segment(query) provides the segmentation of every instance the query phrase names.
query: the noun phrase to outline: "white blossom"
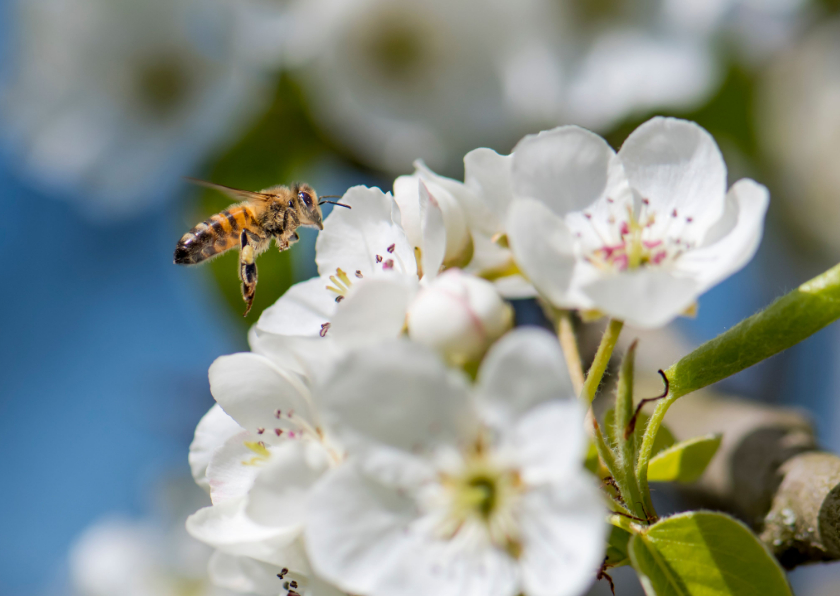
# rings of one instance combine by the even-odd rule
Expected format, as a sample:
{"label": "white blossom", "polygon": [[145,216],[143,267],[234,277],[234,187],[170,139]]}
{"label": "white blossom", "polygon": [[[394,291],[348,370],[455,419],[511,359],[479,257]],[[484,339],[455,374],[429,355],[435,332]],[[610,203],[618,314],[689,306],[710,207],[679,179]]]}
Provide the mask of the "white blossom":
{"label": "white blossom", "polygon": [[507,237],[520,269],[546,299],[559,308],[593,309],[641,327],[660,327],[693,306],[701,294],[745,265],[753,257],[761,238],[769,192],[763,186],[744,178],[726,192],[726,167],[716,143],[706,131],[691,122],[656,117],[634,131],[616,154],[601,137],[578,127],[562,127],[524,138],[513,151],[512,184],[517,197],[507,214]]}
{"label": "white blossom", "polygon": [[581,465],[584,449],[583,412],[575,399],[557,340],[542,330],[521,330],[510,333],[492,348],[481,367],[474,391],[426,348],[401,339],[354,351],[336,366],[320,391],[325,421],[348,449],[348,462],[328,472],[313,488],[305,532],[307,550],[315,570],[346,592],[374,596],[420,594],[574,595],[583,593],[602,560],[605,534],[605,508],[595,485]]}
{"label": "white blossom", "polygon": [[310,392],[311,380],[258,354],[242,353],[218,358],[210,368],[211,391],[217,403],[198,424],[190,452],[190,463],[196,482],[210,493],[212,504],[194,513],[186,522],[191,535],[216,549],[208,564],[209,576],[215,584],[232,590],[263,595],[298,594],[305,596],[332,596],[340,593],[312,573],[300,538],[308,490],[326,469],[341,462],[344,453],[325,432]]}
{"label": "white blossom", "polygon": [[207,579],[207,565],[212,550],[189,537],[184,531],[182,518],[171,528],[150,519],[132,520],[114,517],[101,520],[88,527],[72,546],[69,555],[69,568],[74,595],[83,596],[182,596],[185,590],[196,596],[231,596],[231,592],[215,586]]}
{"label": "white blossom", "polygon": [[[342,199],[351,209],[334,210],[326,219],[316,245],[316,259],[320,276],[293,286],[271,307],[264,311],[251,334],[251,349],[288,365],[294,360],[311,377],[325,373],[335,356],[351,348],[396,337],[405,330],[427,345],[438,347],[453,363],[476,360],[512,323],[511,311],[491,285],[464,273],[453,271],[438,283],[438,271],[443,267],[449,235],[441,202],[432,196],[426,183],[418,177],[404,177],[397,186],[399,200],[377,189],[358,187],[350,189]],[[442,292],[450,292],[445,301],[461,300],[462,308],[440,311]],[[429,185],[441,194],[436,184],[459,184],[429,173]],[[461,209],[455,199],[450,197],[452,209]]]}
{"label": "white blossom", "polygon": [[263,81],[238,54],[235,13],[227,0],[27,0],[15,2],[11,75],[3,82],[0,114],[3,124],[3,142],[33,177],[66,198],[77,199],[92,217],[104,218],[134,215],[151,201],[162,200],[203,157],[244,123],[263,99]]}

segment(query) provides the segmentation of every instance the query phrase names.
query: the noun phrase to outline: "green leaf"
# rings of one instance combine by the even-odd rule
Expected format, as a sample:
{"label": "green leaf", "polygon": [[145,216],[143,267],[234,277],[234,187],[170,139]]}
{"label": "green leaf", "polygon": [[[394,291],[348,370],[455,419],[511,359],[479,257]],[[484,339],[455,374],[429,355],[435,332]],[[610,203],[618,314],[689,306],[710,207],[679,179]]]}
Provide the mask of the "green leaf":
{"label": "green leaf", "polygon": [[783,571],[763,545],[745,525],[722,513],[698,511],[681,514],[663,520],[652,526],[646,533],[634,535],[628,545],[630,559],[648,596],[792,596]]}
{"label": "green leaf", "polygon": [[665,373],[670,383],[670,395],[675,398],[697,390],[732,375],[780,352],[807,338],[840,317],[840,264],[805,283],[795,290],[778,299],[764,310],[742,321],[731,329],[702,345],[670,367]]}
{"label": "green leaf", "polygon": [[648,468],[648,481],[655,482],[670,482],[674,481],[684,483],[694,482],[701,476],[720,446],[721,434],[711,434],[702,437],[698,437],[678,443],[660,452],[651,459]]}

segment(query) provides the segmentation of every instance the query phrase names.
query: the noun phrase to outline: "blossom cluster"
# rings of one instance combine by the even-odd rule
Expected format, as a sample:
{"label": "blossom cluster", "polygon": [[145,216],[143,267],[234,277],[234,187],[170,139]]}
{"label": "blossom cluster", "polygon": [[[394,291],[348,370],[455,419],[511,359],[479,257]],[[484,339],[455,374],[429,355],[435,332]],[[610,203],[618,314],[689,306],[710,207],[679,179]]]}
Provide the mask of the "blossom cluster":
{"label": "blossom cluster", "polygon": [[693,307],[700,294],[744,265],[756,251],[768,202],[767,189],[748,179],[727,190],[726,167],[716,143],[706,131],[687,121],[656,118],[640,126],[617,153],[599,136],[577,127],[562,127],[524,138],[507,157],[481,148],[466,154],[464,183],[439,176],[419,162],[413,174],[396,179],[392,194],[374,188],[352,187],[341,200],[352,209],[331,212],[315,245],[319,277],[295,285],[261,316],[248,335],[252,351],[218,358],[208,373],[216,404],[199,423],[189,455],[193,476],[210,494],[212,504],[188,518],[189,533],[216,549],[208,567],[213,581],[229,589],[260,594],[348,594],[383,596],[423,593],[557,596],[583,593],[604,561],[607,508],[594,479],[584,468],[584,412],[557,338],[545,329],[515,328],[509,298],[537,297],[556,308],[606,315],[639,327],[660,327]]}

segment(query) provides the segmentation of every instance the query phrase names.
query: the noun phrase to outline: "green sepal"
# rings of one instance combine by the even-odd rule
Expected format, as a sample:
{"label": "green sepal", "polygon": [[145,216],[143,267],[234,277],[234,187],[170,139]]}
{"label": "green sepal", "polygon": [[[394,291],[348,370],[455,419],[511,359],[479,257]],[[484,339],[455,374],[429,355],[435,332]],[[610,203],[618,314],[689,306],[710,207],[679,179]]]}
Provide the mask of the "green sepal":
{"label": "green sepal", "polygon": [[656,454],[650,461],[648,469],[648,482],[671,482],[690,483],[696,481],[703,473],[720,446],[722,434],[710,434],[678,443]]}
{"label": "green sepal", "polygon": [[[654,441],[653,452],[654,455],[670,447],[676,443],[676,439],[668,428],[663,424],[660,428]],[[650,416],[640,411],[634,431],[637,445],[641,444],[642,438]],[[614,420],[615,414],[612,408],[605,412],[604,417],[604,427],[608,429],[612,432],[615,428]],[[615,437],[611,434],[610,439],[615,445],[620,437]]]}
{"label": "green sepal", "polygon": [[612,525],[608,541],[606,555],[606,567],[618,567],[629,564],[628,544],[632,536],[631,533],[619,527]]}
{"label": "green sepal", "polygon": [[744,524],[722,513],[701,511],[696,511],[678,515],[662,520],[643,533],[632,535],[628,545],[629,558],[648,596],[793,596],[784,573],[773,556]]}

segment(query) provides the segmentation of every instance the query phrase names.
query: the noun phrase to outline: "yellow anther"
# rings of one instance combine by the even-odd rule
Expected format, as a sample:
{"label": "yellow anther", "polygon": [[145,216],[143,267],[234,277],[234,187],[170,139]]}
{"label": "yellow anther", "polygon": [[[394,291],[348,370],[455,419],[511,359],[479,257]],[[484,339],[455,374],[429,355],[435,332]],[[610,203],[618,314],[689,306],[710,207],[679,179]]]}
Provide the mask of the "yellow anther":
{"label": "yellow anther", "polygon": [[343,282],[345,286],[349,288],[352,284],[352,283],[347,275],[341,268],[337,268],[336,272],[337,272],[339,279]]}
{"label": "yellow anther", "polygon": [[259,441],[255,442],[244,442],[245,447],[246,447],[257,455],[256,456],[247,461],[243,461],[241,465],[251,466],[255,466],[265,462],[270,458],[270,453],[263,442]]}

